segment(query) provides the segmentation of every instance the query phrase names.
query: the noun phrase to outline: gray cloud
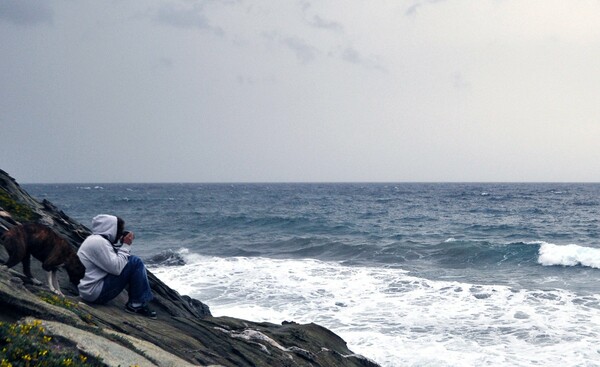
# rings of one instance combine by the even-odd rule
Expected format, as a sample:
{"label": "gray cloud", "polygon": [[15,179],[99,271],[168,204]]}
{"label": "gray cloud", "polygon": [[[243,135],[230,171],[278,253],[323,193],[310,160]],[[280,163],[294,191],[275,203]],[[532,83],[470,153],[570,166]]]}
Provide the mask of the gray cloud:
{"label": "gray cloud", "polygon": [[[328,56],[359,66],[365,67],[369,69],[376,69],[382,71],[386,71],[379,63],[362,55],[358,50],[353,47],[334,47],[336,50],[328,52]],[[331,31],[336,31],[341,36],[345,38],[343,25],[339,22],[328,20],[311,11],[312,5],[309,1],[302,1],[301,6],[304,19],[307,24],[315,28]],[[310,59],[310,56],[316,54],[316,49],[312,48],[308,48],[295,40],[288,39],[287,44],[289,47],[294,49],[299,53],[298,55],[305,62]]]}
{"label": "gray cloud", "polygon": [[318,51],[315,47],[311,46],[301,39],[294,37],[289,37],[282,40],[282,43],[295,52],[296,56],[301,63],[305,64],[315,59],[315,58],[318,53]]}
{"label": "gray cloud", "polygon": [[155,18],[159,23],[180,28],[195,28],[212,32],[217,35],[223,35],[224,31],[219,27],[211,25],[208,19],[204,13],[204,9],[201,5],[195,4],[191,7],[183,7],[170,4],[165,4],[160,7]]}
{"label": "gray cloud", "polygon": [[172,68],[174,64],[173,59],[172,59],[168,57],[160,57],[158,61],[158,65],[163,68],[171,69]]}
{"label": "gray cloud", "polygon": [[249,76],[239,75],[236,78],[237,83],[241,85],[254,85],[256,82],[254,78]]}
{"label": "gray cloud", "polygon": [[341,24],[333,21],[329,21],[322,18],[318,15],[316,15],[306,20],[308,24],[314,27],[323,29],[339,31],[344,29],[343,28]]}
{"label": "gray cloud", "polygon": [[356,64],[362,63],[363,61],[362,57],[361,56],[356,49],[349,47],[348,47],[342,51],[342,59],[349,62]]}
{"label": "gray cloud", "polygon": [[276,32],[263,32],[262,35],[264,38],[268,40],[284,46],[288,49],[294,52],[294,53],[297,58],[302,64],[306,64],[314,60],[321,52],[315,47],[309,44],[301,38],[291,36],[289,37],[283,37]]}
{"label": "gray cloud", "polygon": [[369,69],[380,70],[378,71],[386,72],[386,69],[376,61],[366,57],[362,55],[359,51],[352,47],[346,47],[340,52],[339,57],[343,60],[350,63],[368,68]]}
{"label": "gray cloud", "polygon": [[339,23],[334,21],[327,20],[318,15],[309,15],[308,13],[312,5],[308,2],[301,3],[302,12],[304,13],[304,17],[307,23],[312,26],[318,28],[329,30],[334,30],[336,31],[343,30],[343,26]]}
{"label": "gray cloud", "polygon": [[284,46],[288,49],[294,52],[297,58],[303,65],[314,61],[317,57],[325,55],[339,60],[370,69],[386,72],[388,71],[375,59],[367,57],[353,47],[338,47],[329,52],[325,52],[314,46],[308,43],[303,39],[295,36],[283,37],[276,32],[264,32],[262,35],[264,38]]}
{"label": "gray cloud", "polygon": [[420,8],[428,4],[432,4],[444,1],[446,0],[427,0],[423,1],[419,0],[409,7],[405,13],[405,15],[409,16],[413,16],[417,13]]}
{"label": "gray cloud", "polygon": [[453,74],[453,86],[457,89],[467,89],[471,87],[470,83],[461,72],[457,72]]}
{"label": "gray cloud", "polygon": [[2,20],[10,22],[18,25],[29,26],[45,23],[52,23],[53,19],[53,11],[46,2],[42,1],[26,0],[2,0],[0,3],[0,21]]}
{"label": "gray cloud", "polygon": [[[0,157],[11,157],[1,166],[22,182],[136,182],[195,181],[206,182],[253,181],[481,181],[600,181],[599,171],[590,169],[600,157],[596,139],[600,134],[597,104],[599,44],[600,2],[569,2],[569,20],[561,16],[565,9],[561,2],[531,3],[485,0],[480,7],[469,2],[435,3],[430,0],[368,2],[360,0],[339,3],[315,1],[308,9],[299,8],[302,1],[164,0],[134,1],[0,0],[0,43],[7,49],[0,58],[0,123],[12,127],[0,133]],[[103,155],[88,146],[110,131],[120,131],[114,138],[103,140]]]}

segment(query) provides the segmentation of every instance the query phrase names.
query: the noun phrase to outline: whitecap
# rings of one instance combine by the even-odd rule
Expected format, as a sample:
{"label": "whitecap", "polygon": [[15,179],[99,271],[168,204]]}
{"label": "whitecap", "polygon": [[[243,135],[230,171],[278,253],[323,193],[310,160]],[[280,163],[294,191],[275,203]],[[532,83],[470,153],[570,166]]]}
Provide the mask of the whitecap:
{"label": "whitecap", "polygon": [[545,266],[559,265],[566,266],[576,266],[578,265],[595,268],[600,268],[600,249],[580,246],[575,244],[559,245],[542,242],[540,245],[538,261],[541,264]]}
{"label": "whitecap", "polygon": [[[586,365],[597,357],[595,346],[600,335],[600,320],[597,316],[597,310],[580,303],[578,295],[562,290],[520,290],[498,285],[476,285],[463,282],[443,280],[434,281],[417,277],[401,269],[344,266],[338,263],[305,259],[301,260],[236,257],[225,258],[202,256],[184,249],[180,251],[187,264],[180,267],[160,267],[152,271],[162,280],[183,294],[187,294],[208,304],[214,316],[230,316],[257,321],[278,323],[288,320],[304,323],[314,322],[329,328],[347,341],[350,349],[375,360],[383,366],[423,365],[450,366],[510,365],[515,366],[546,365]],[[591,296],[589,303],[599,304],[600,296]]]}

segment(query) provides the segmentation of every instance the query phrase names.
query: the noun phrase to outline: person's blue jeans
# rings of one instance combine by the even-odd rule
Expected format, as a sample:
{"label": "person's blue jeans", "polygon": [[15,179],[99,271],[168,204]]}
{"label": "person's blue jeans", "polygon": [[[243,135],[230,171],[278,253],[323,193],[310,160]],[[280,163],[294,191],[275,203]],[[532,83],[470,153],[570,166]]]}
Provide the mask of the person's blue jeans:
{"label": "person's blue jeans", "polygon": [[153,298],[147,275],[146,268],[142,260],[136,256],[129,256],[127,265],[123,269],[119,275],[114,275],[110,274],[105,277],[102,290],[99,297],[94,303],[102,304],[116,298],[128,285],[129,303],[137,303],[144,304],[152,300]]}

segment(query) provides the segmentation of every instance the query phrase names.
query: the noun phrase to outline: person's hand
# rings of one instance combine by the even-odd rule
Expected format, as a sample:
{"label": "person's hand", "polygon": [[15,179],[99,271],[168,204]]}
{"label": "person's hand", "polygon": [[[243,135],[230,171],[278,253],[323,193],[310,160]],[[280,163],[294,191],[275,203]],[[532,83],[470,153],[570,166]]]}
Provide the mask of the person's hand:
{"label": "person's hand", "polygon": [[123,243],[130,245],[131,245],[135,237],[133,232],[129,232],[126,236],[123,237]]}

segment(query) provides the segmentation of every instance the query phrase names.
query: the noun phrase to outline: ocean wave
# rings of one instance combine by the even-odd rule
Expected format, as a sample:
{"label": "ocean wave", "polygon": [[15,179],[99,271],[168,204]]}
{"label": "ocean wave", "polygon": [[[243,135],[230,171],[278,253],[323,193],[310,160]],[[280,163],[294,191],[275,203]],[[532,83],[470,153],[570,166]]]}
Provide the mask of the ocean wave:
{"label": "ocean wave", "polygon": [[575,201],[574,200],[573,205],[577,206],[581,206],[585,207],[587,206],[591,207],[598,206],[600,205],[600,202],[596,201],[582,200],[584,201]]}
{"label": "ocean wave", "polygon": [[500,285],[480,285],[467,282],[431,280],[415,276],[405,270],[362,266],[344,266],[338,263],[306,259],[300,260],[235,257],[226,258],[202,256],[183,251],[183,256],[189,261],[185,266],[173,268],[161,267],[152,272],[180,292],[202,300],[210,305],[214,316],[229,316],[274,323],[289,319],[302,323],[314,322],[328,327],[346,340],[352,350],[371,357],[385,366],[414,365],[450,365],[473,366],[500,364],[517,366],[550,365],[556,361],[569,361],[568,365],[587,365],[598,356],[595,347],[599,335],[599,320],[595,317],[600,300],[597,295],[581,296],[571,292],[557,289],[541,290],[519,290]]}
{"label": "ocean wave", "polygon": [[483,240],[461,240],[454,238],[448,238],[443,242],[428,249],[424,257],[428,257],[435,260],[439,263],[452,268],[460,268],[478,266],[485,266],[493,264],[512,263],[520,264],[527,263],[535,263],[537,248],[532,243],[520,242],[503,243],[501,244]]}
{"label": "ocean wave", "polygon": [[77,185],[76,190],[93,190],[91,189],[98,190],[104,190],[104,187],[96,185],[97,186],[90,187],[92,186],[78,186]]}
{"label": "ocean wave", "polygon": [[324,242],[309,238],[295,238],[289,241],[282,241],[281,250],[274,255],[296,258],[340,259],[350,260],[357,259],[367,259],[373,256],[373,246],[362,244],[350,244],[339,241],[328,241]]}
{"label": "ocean wave", "polygon": [[540,264],[544,266],[561,266],[568,267],[579,266],[600,269],[600,248],[585,247],[574,244],[560,245],[549,243],[542,241],[514,242],[499,244],[481,240],[460,240],[453,238],[449,238],[433,248],[429,256],[445,266],[457,268],[494,264],[508,263],[519,264]]}
{"label": "ocean wave", "polygon": [[298,217],[279,215],[272,215],[256,216],[248,214],[232,214],[228,215],[224,214],[207,217],[204,213],[194,212],[197,216],[204,217],[204,226],[217,227],[229,227],[233,228],[246,227],[272,229],[277,228],[308,227],[314,224],[310,217]]}
{"label": "ocean wave", "polygon": [[541,265],[548,266],[582,266],[600,269],[600,249],[598,248],[585,247],[574,244],[562,245],[558,245],[544,242],[540,242],[539,255],[538,261]]}

